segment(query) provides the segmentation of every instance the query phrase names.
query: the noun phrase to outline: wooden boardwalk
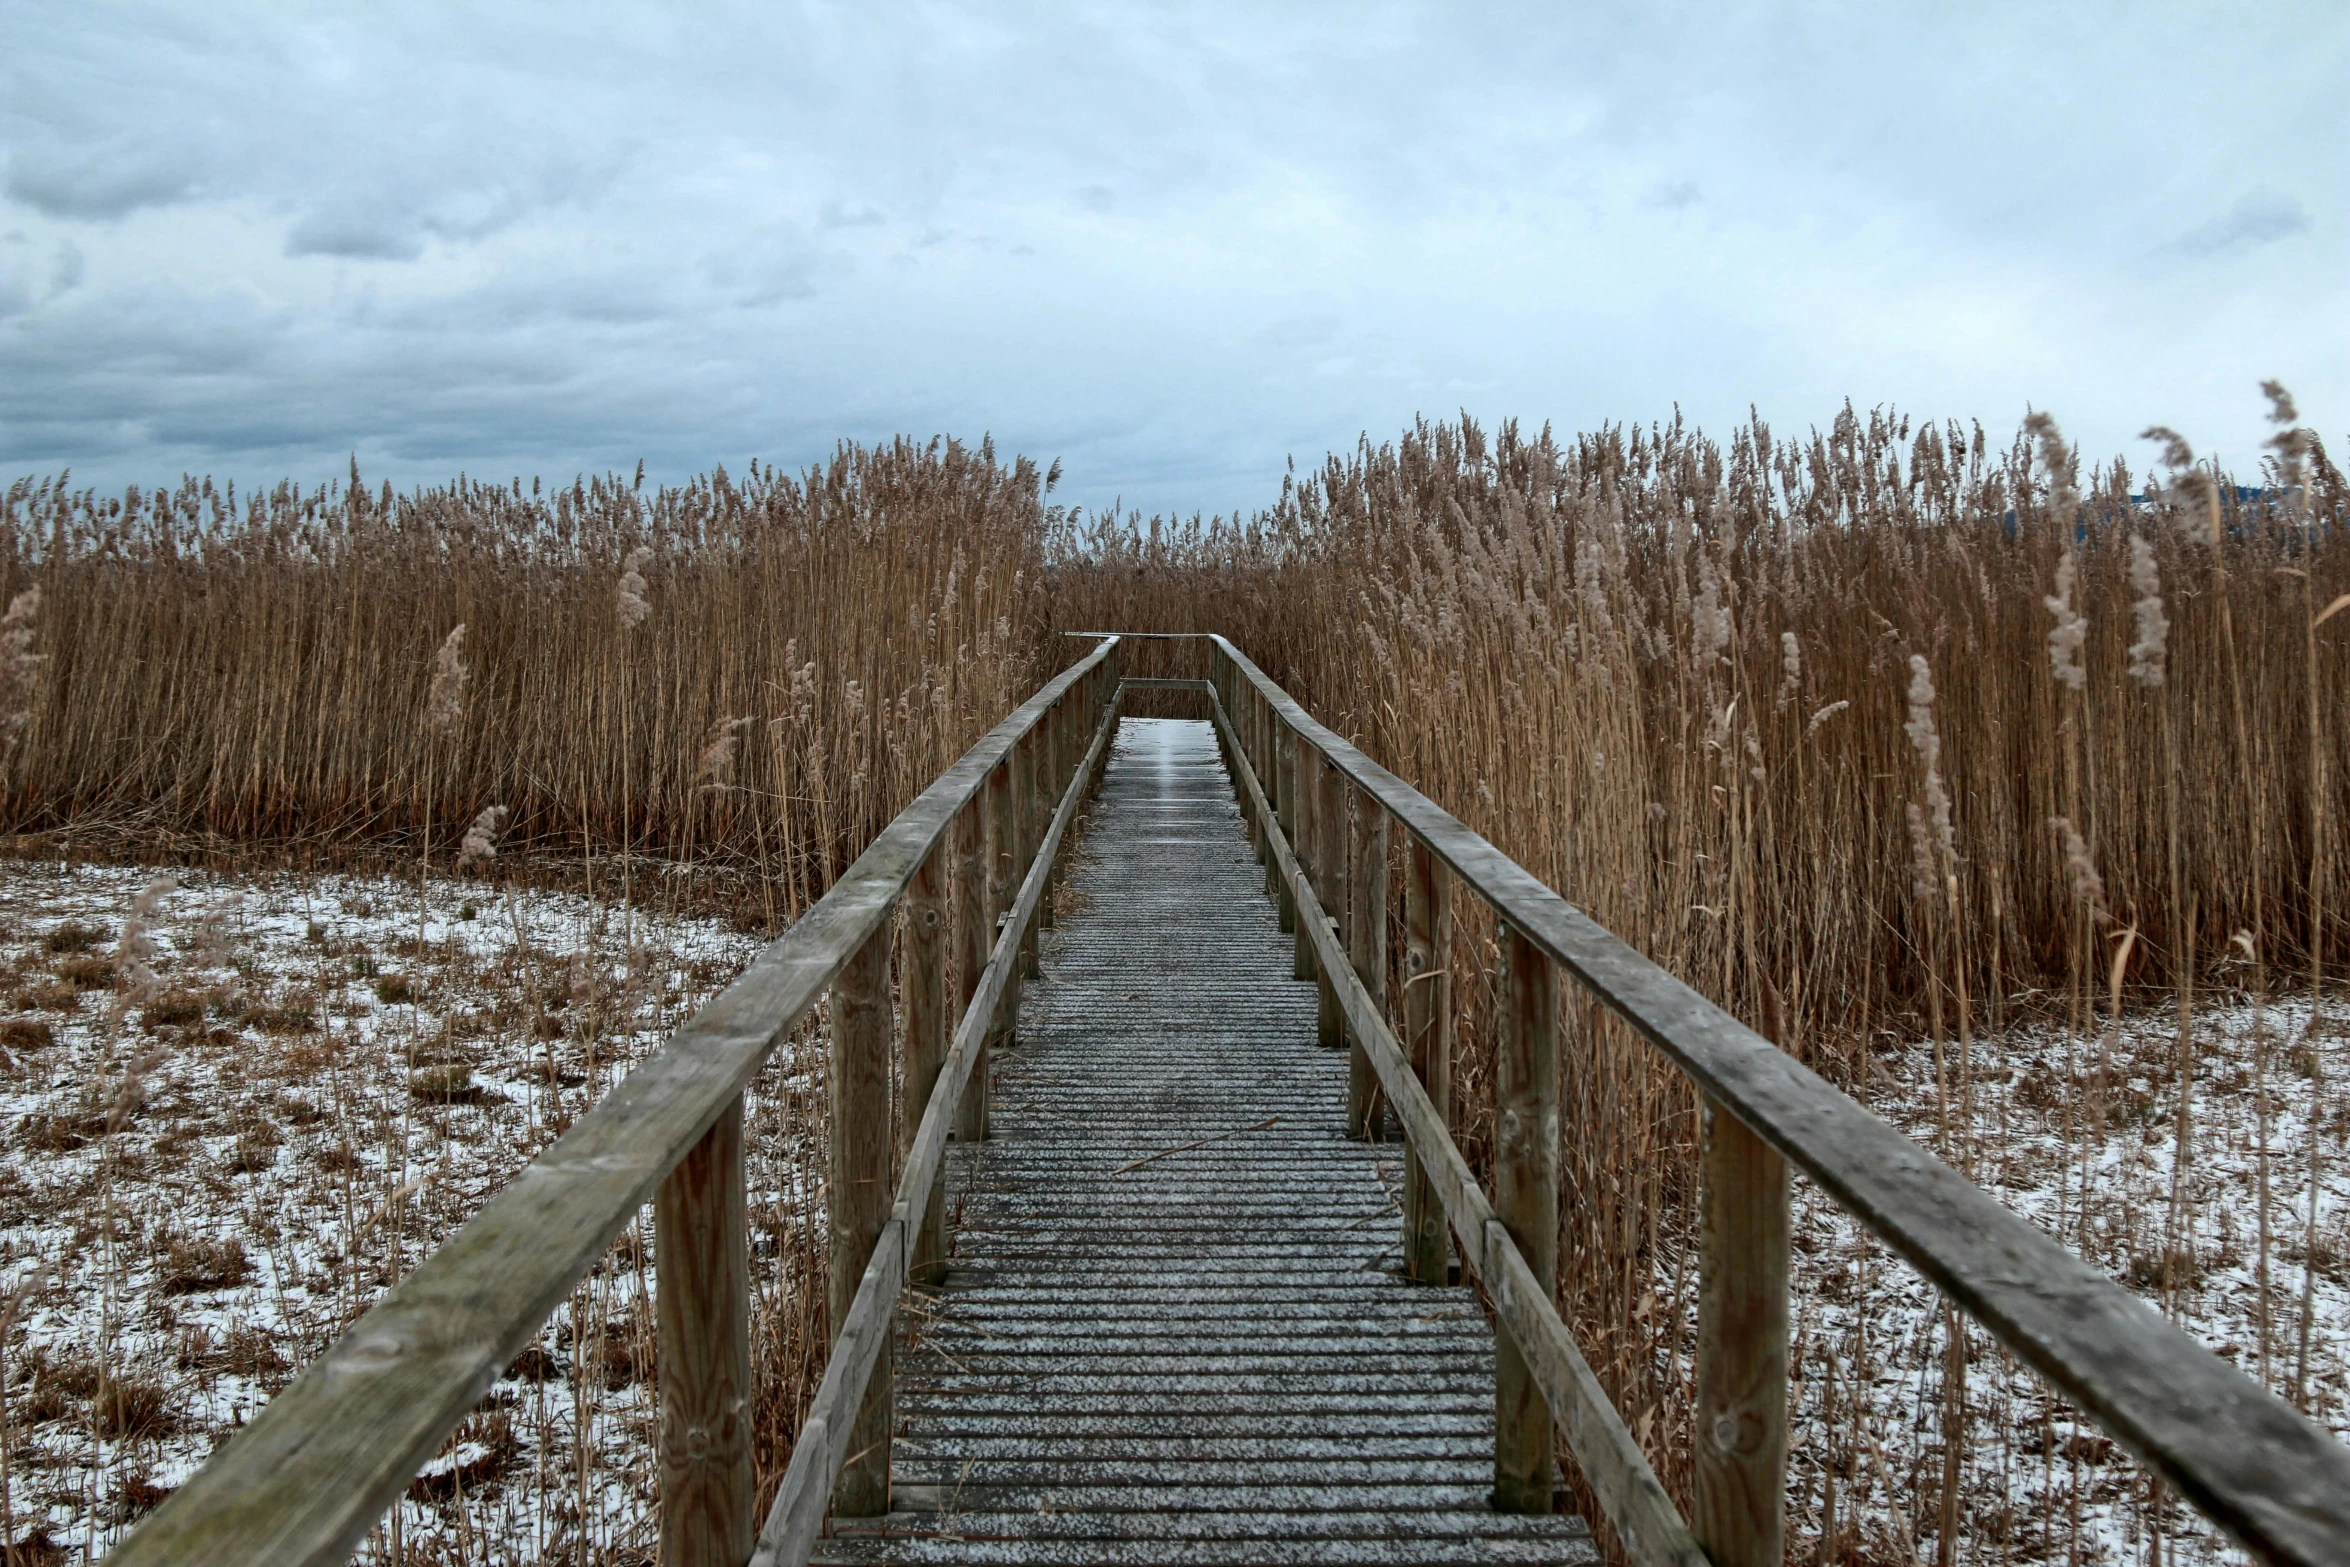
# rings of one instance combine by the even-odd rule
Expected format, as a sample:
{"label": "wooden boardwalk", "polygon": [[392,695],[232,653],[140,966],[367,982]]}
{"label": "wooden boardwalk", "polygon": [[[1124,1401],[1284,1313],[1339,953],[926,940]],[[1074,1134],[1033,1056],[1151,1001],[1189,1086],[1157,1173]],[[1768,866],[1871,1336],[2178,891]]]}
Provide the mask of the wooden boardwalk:
{"label": "wooden boardwalk", "polygon": [[[1105,632],[911,800],[783,937],[407,1276],[116,1547],[121,1567],[341,1567],[628,1223],[656,1202],[661,1559],[669,1565],[1595,1562],[1586,1525],[1552,1513],[1558,1444],[1635,1567],[1779,1567],[1805,1547],[1788,1539],[1790,1171],[1799,1171],[2257,1559],[2313,1567],[2350,1562],[2350,1450],[1984,1191],[1616,937],[1447,811],[1313,717],[1226,637],[1166,635],[1206,649],[1208,677],[1126,676],[1119,634]],[[1642,1037],[1701,1094],[1686,1517],[1556,1311],[1563,986]],[[743,1092],[766,1061],[828,997],[830,1354],[763,1522],[749,1420],[754,1387]],[[1456,908],[1494,934],[1493,1005],[1478,1025],[1494,1111],[1490,1171],[1472,1169],[1449,1130]],[[1185,692],[1214,725],[1120,718],[1127,694]],[[1041,941],[1041,975],[1018,980],[1056,875],[1085,896]],[[1377,1092],[1404,1143],[1347,1137]],[[1402,1277],[1405,1244],[1417,1279],[1444,1278],[1448,1247],[1482,1292]],[[989,1036],[1016,1007],[1018,1040],[985,1072]],[[949,1131],[992,1112],[993,1137],[960,1144]],[[1082,853],[1061,852],[1098,782]]]}
{"label": "wooden boardwalk", "polygon": [[1070,880],[1086,904],[1042,939],[1042,977],[1026,989],[1018,1047],[999,1055],[990,1140],[956,1152],[947,1202],[959,1221],[943,1293],[906,1298],[889,1515],[840,1520],[815,1559],[833,1563],[1564,1563],[1596,1560],[1580,1518],[1499,1515],[1486,1505],[1493,1483],[1494,1340],[1470,1289],[1411,1284],[1399,1275],[1400,1147],[1345,1137],[1346,1056],[1315,1044],[1315,987],[1292,979],[1292,938],[1281,933],[1206,723],[1127,719]]}

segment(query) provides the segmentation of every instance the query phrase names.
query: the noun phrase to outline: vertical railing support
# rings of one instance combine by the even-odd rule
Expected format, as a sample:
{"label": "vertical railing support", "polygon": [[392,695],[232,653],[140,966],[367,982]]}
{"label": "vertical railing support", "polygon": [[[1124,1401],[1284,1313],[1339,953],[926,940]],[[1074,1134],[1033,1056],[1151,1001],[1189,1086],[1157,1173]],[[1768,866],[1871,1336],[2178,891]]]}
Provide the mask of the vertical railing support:
{"label": "vertical railing support", "polygon": [[[980,967],[994,949],[1002,921],[1012,901],[1017,850],[1012,802],[1012,757],[1008,755],[989,772],[982,791],[986,848],[984,919],[977,940]],[[957,1116],[955,1135],[960,1142],[979,1143],[987,1136],[992,1055],[1016,1027],[1019,978],[1016,962],[1008,976],[986,1041],[979,1052]]]}
{"label": "vertical railing support", "polygon": [[[1559,1218],[1559,1076],[1553,966],[1525,937],[1505,922],[1502,926],[1501,1013],[1496,1041],[1495,1212],[1545,1293],[1555,1291]],[[1552,1418],[1519,1346],[1504,1326],[1496,1334],[1496,1441],[1494,1506],[1504,1512],[1539,1514],[1551,1512],[1556,1481]]]}
{"label": "vertical railing support", "polygon": [[[994,923],[988,900],[986,782],[978,794],[957,813],[953,839],[955,858],[953,879],[955,975],[954,1019],[959,1020],[968,1010],[976,993],[993,939]],[[957,1109],[955,1134],[959,1140],[979,1141],[984,1135],[987,1080],[984,1044]]]}
{"label": "vertical railing support", "polygon": [[[1313,830],[1316,839],[1313,885],[1326,917],[1339,932],[1341,951],[1348,950],[1350,921],[1348,849],[1351,786],[1341,772],[1317,751],[1313,751],[1315,787]],[[1346,1046],[1346,1029],[1332,976],[1320,974],[1318,992],[1317,1039],[1324,1048],[1340,1049]]]}
{"label": "vertical railing support", "polygon": [[[908,884],[900,998],[905,1020],[897,1132],[898,1164],[902,1167],[943,1065],[950,1029],[946,987],[947,925],[947,863],[953,851],[952,843],[942,843],[923,860]],[[944,1270],[943,1193],[936,1184],[914,1237],[909,1277],[914,1283],[935,1284]]]}
{"label": "vertical railing support", "polygon": [[[1404,1046],[1412,1068],[1445,1126],[1450,1129],[1451,1000],[1448,965],[1451,940],[1449,873],[1425,843],[1407,833],[1405,884]],[[1421,1283],[1449,1283],[1448,1223],[1438,1195],[1422,1167],[1415,1145],[1407,1139],[1405,1153],[1404,1252],[1407,1275]]]}
{"label": "vertical railing support", "polygon": [[[851,1309],[863,1271],[886,1222],[891,1199],[889,1064],[891,1028],[889,969],[891,930],[886,920],[843,967],[833,985],[829,1105],[830,1322],[836,1338]],[[833,1488],[833,1512],[842,1517],[876,1517],[888,1511],[893,1385],[890,1348],[885,1341],[847,1445],[848,1457]]]}
{"label": "vertical railing support", "polygon": [[[1037,842],[1041,842],[1042,824],[1049,823],[1052,809],[1050,802],[1057,801],[1070,720],[1073,715],[1073,703],[1065,700],[1049,706],[1039,725],[1040,761],[1036,782],[1041,811]],[[1037,909],[1037,925],[1043,928],[1052,928],[1055,923],[1053,905],[1054,868],[1048,865],[1045,891]]]}
{"label": "vertical railing support", "polygon": [[[1384,1014],[1387,991],[1387,914],[1389,819],[1386,809],[1365,790],[1348,789],[1352,805],[1352,855],[1349,863],[1347,924],[1351,965],[1376,1007]],[[1360,1038],[1350,1038],[1347,1114],[1349,1135],[1361,1140],[1378,1140],[1381,1130],[1380,1098],[1376,1076]]]}
{"label": "vertical railing support", "polygon": [[[1297,841],[1296,818],[1292,791],[1293,751],[1281,742],[1281,728],[1271,720],[1268,709],[1264,782],[1275,817],[1294,852]],[[1266,862],[1267,890],[1276,903],[1278,929],[1286,934],[1295,930],[1295,913],[1293,893],[1274,858],[1269,853]]]}
{"label": "vertical railing support", "polygon": [[[1040,794],[1039,775],[1042,770],[1040,726],[1032,727],[1014,746],[1012,756],[1013,819],[1015,851],[1010,869],[1005,906],[1008,910],[1033,860],[1041,834],[1037,806]],[[1033,921],[1021,932],[1019,974],[1024,978],[1036,976],[1038,969],[1037,926]]]}
{"label": "vertical railing support", "polygon": [[1704,1108],[1704,1146],[1701,1196],[1693,1532],[1717,1567],[1779,1567],[1783,1560],[1787,1449],[1789,1190],[1784,1160],[1732,1114],[1708,1101]]}
{"label": "vertical railing support", "polygon": [[[1316,781],[1320,768],[1319,754],[1302,734],[1294,736],[1290,747],[1287,787],[1290,798],[1290,813],[1285,822],[1293,851],[1310,887],[1319,895],[1321,881],[1316,865],[1318,837],[1314,826],[1319,797]],[[1317,969],[1314,946],[1299,909],[1292,909],[1291,927],[1294,933],[1293,978],[1303,981],[1316,979]]]}
{"label": "vertical railing support", "polygon": [[750,1299],[742,1101],[739,1095],[658,1188],[655,1217],[660,1415],[660,1535],[663,1561],[682,1567],[739,1567],[753,1547],[755,1485],[751,1441]]}

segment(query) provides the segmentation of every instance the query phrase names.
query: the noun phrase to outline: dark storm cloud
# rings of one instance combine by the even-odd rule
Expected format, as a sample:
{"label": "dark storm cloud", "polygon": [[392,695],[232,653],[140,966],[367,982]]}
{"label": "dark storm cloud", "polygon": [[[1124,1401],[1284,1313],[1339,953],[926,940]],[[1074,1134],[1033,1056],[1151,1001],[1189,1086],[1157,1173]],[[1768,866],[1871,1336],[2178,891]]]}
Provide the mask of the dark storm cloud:
{"label": "dark storm cloud", "polygon": [[1063,498],[1185,511],[1263,504],[1286,462],[1459,409],[1573,426],[1686,411],[1719,426],[1758,404],[1785,428],[1828,419],[1844,397],[2005,421],[2047,405],[2094,451],[2159,418],[2221,448],[2254,433],[2259,376],[2283,375],[2315,418],[2350,404],[2342,230],[2345,16],[2317,5],[2218,19],[2147,7],[1769,8],[910,6],[513,6],[46,5],[0,0],[0,468],[155,482],[186,468],[257,480],[338,473],[349,455],[403,483],[468,469],[522,474],[818,459],[837,438],[945,431],[1067,461]]}

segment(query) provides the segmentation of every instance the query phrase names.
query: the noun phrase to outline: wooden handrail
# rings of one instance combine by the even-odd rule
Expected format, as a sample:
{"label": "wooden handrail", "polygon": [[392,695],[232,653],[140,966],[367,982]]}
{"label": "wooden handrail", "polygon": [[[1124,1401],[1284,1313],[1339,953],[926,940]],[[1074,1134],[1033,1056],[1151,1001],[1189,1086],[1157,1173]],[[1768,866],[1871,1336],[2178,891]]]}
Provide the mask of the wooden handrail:
{"label": "wooden handrail", "polygon": [[909,1149],[888,1220],[863,1272],[751,1560],[751,1567],[804,1567],[822,1530],[836,1478],[850,1455],[851,1424],[866,1398],[867,1385],[890,1338],[898,1296],[908,1277],[920,1215],[929,1207],[963,1095],[987,1041],[999,1005],[1015,981],[1023,940],[1043,901],[1055,858],[1105,754],[1118,717],[1113,695],[1056,810],[957,1027]]}
{"label": "wooden handrail", "polygon": [[1481,1188],[1385,1020],[1382,1010],[1353,968],[1231,727],[1230,716],[1220,699],[1212,698],[1212,715],[1233,757],[1248,802],[1295,902],[1299,929],[1313,941],[1317,960],[1455,1231],[1465,1262],[1484,1284],[1502,1323],[1525,1353],[1530,1370],[1568,1434],[1569,1442],[1612,1526],[1634,1562],[1662,1567],[1709,1567],[1702,1552],[1560,1318],[1547,1288],[1539,1283]]}
{"label": "wooden handrail", "polygon": [[[1793,1164],[2202,1512],[2262,1559],[2313,1567],[2350,1561],[2350,1449],[1913,1141],[1614,936],[1457,819],[1317,721],[1222,635],[1206,635],[1226,661],[1218,673],[1244,684],[1286,729],[1368,794],[1521,935],[1660,1050],[1716,1106]],[[1428,1166],[1468,1254],[1484,1245],[1462,1226],[1448,1170]],[[1398,1111],[1408,1102],[1407,1083],[1388,1080],[1402,1060],[1373,1053]],[[1303,914],[1307,889],[1300,885],[1300,930],[1324,928]],[[1386,1034],[1349,1014],[1366,1042]]]}
{"label": "wooden handrail", "polygon": [[109,1558],[130,1567],[260,1562],[338,1567],[667,1176],[726,1115],[769,1055],[887,921],[909,882],[1004,757],[1070,692],[1112,658],[1116,639],[1107,639],[1004,719],[888,825],[817,904],[670,1040],[528,1166],[301,1374],[125,1540]]}

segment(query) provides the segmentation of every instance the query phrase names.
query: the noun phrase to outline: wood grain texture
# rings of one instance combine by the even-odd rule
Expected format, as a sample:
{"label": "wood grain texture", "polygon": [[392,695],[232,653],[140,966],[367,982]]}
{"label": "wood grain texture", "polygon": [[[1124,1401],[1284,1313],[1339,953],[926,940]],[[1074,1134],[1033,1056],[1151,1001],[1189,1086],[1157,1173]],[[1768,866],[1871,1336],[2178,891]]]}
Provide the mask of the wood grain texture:
{"label": "wood grain texture", "polygon": [[1708,1105],[1704,1113],[1694,1463],[1693,1531],[1718,1567],[1778,1567],[1783,1562],[1787,1450],[1789,1195],[1785,1161],[1735,1118]]}
{"label": "wood grain texture", "polygon": [[[1557,1313],[1553,1296],[1536,1281],[1462,1156],[1388,1026],[1362,986],[1349,978],[1340,995],[1350,1026],[1360,1031],[1373,1066],[1460,1243],[1463,1260],[1484,1286],[1498,1320],[1517,1343],[1629,1560],[1658,1567],[1709,1567],[1705,1557]],[[1309,883],[1285,836],[1276,833],[1271,847],[1299,902],[1300,918],[1319,931],[1326,961],[1339,962],[1335,936],[1321,919]],[[1212,715],[1217,723],[1229,722],[1219,706]],[[1253,776],[1243,780],[1244,788],[1260,788]]]}
{"label": "wood grain texture", "polygon": [[1343,1136],[1344,1064],[1315,1046],[1313,989],[1289,979],[1290,943],[1279,933],[1213,749],[1197,724],[1127,719],[1073,885],[1090,896],[1047,942],[1019,1045],[1002,1056],[997,1133],[980,1158],[952,1150],[963,1218],[948,1284],[903,1350],[895,1512],[817,1543],[821,1563],[1588,1562],[1595,1558],[1579,1519],[1515,1519],[1489,1509],[1491,1337],[1469,1289],[1416,1286],[1398,1276],[1389,1155]]}
{"label": "wood grain texture", "polygon": [[1924,1149],[1621,941],[1448,813],[1310,716],[1225,638],[1209,638],[1303,744],[1328,756],[1507,920],[1721,1104],[1924,1274],[1939,1289],[2256,1556],[2310,1567],[2350,1560],[2350,1450]]}
{"label": "wood grain texture", "polygon": [[[1495,1039],[1495,1211],[1543,1298],[1554,1297],[1559,1219],[1559,1067],[1553,970],[1548,960],[1510,926],[1501,929],[1501,1005]],[[1550,1512],[1557,1482],[1553,1426],[1547,1401],[1515,1336],[1505,1328],[1497,1347],[1494,1493],[1496,1506],[1513,1513]]]}
{"label": "wood grain texture", "polygon": [[[904,1017],[896,1139],[901,1164],[915,1133],[921,1108],[929,1102],[943,1062],[949,1027],[947,969],[948,946],[948,864],[955,846],[948,841],[928,856],[908,885],[903,926],[900,1001]],[[909,1277],[916,1283],[933,1283],[944,1265],[943,1204],[934,1200],[917,1222]]]}
{"label": "wood grain texture", "polygon": [[[1341,953],[1349,950],[1345,922],[1348,916],[1350,787],[1340,771],[1315,752],[1311,769],[1314,799],[1312,823],[1314,847],[1312,864],[1316,897],[1339,935]],[[1344,1019],[1336,998],[1336,976],[1317,967],[1318,997],[1317,1029],[1320,1042],[1325,1048],[1344,1049],[1347,1040]]]}
{"label": "wood grain texture", "polygon": [[[826,1193],[830,1251],[830,1322],[845,1325],[888,1213],[891,1189],[890,1052],[891,1045],[890,930],[884,923],[843,969],[832,990],[829,1071],[829,1157]],[[833,1486],[833,1511],[841,1517],[873,1516],[888,1511],[888,1456],[893,1413],[887,1346],[848,1432],[852,1454]]]}
{"label": "wood grain texture", "polygon": [[737,1567],[753,1546],[754,1475],[749,1412],[751,1399],[750,1294],[742,1102],[739,1096],[663,1182],[655,1202],[656,1312],[660,1414],[660,1525],[663,1561],[673,1567]]}
{"label": "wood grain texture", "polygon": [[[1386,812],[1367,793],[1349,789],[1351,816],[1347,925],[1349,958],[1354,972],[1378,1008],[1385,1011],[1388,961],[1387,920],[1389,837]],[[1361,1044],[1350,1032],[1347,1107],[1348,1134],[1360,1139],[1377,1139],[1381,1117],[1376,1081]]]}
{"label": "wood grain texture", "polygon": [[[1412,1073],[1422,1087],[1439,1122],[1450,1129],[1451,994],[1448,959],[1451,948],[1452,916],[1448,874],[1425,845],[1407,835],[1405,866],[1404,1044]],[[1444,1210],[1431,1183],[1417,1142],[1405,1139],[1404,1243],[1407,1272],[1421,1282],[1444,1284],[1449,1278],[1448,1232]]]}
{"label": "wood grain texture", "polygon": [[[1283,819],[1309,885],[1318,890],[1323,885],[1317,859],[1321,838],[1318,823],[1320,796],[1318,781],[1323,765],[1320,757],[1307,738],[1299,734],[1288,744],[1287,779],[1291,810]],[[1302,981],[1316,978],[1317,934],[1293,918],[1294,954],[1294,977]]]}
{"label": "wood grain texture", "polygon": [[[988,816],[984,785],[981,794],[958,813],[955,826],[956,861],[953,887],[955,934],[954,1018],[960,1019],[971,1007],[995,934],[988,871]],[[976,1142],[984,1135],[985,1071],[984,1060],[974,1071],[983,1088],[977,1096],[966,1095],[955,1125],[955,1136]],[[974,1096],[979,1101],[976,1110],[968,1107]]]}
{"label": "wood grain texture", "polygon": [[[838,1337],[751,1558],[754,1567],[804,1564],[826,1520],[837,1477],[867,1447],[852,1411],[868,1400],[869,1379],[886,1374],[891,1354],[891,1324],[912,1253],[913,1220],[937,1194],[948,1139],[957,1119],[959,1101],[978,1086],[973,1072],[985,1053],[1000,999],[1016,979],[1022,935],[1038,911],[1050,867],[1089,788],[1083,777],[1068,788],[1044,837],[1038,858],[1014,898],[954,1035],[906,1156],[890,1211],[845,1316]],[[1093,757],[1106,751],[1117,720],[1114,704],[1095,733]]]}
{"label": "wood grain texture", "polygon": [[1112,659],[1115,644],[1100,645],[1012,713],[900,814],[786,935],[505,1187],[298,1377],[117,1547],[111,1558],[126,1564],[256,1562],[338,1566],[679,1161],[700,1140],[831,983],[840,967],[886,919],[905,882],[1016,737],[1034,723],[1049,699]]}

